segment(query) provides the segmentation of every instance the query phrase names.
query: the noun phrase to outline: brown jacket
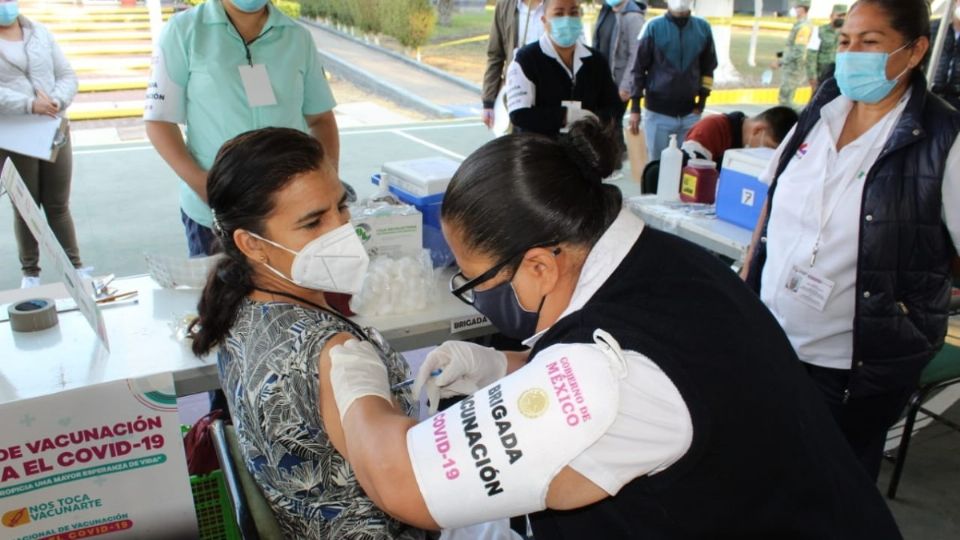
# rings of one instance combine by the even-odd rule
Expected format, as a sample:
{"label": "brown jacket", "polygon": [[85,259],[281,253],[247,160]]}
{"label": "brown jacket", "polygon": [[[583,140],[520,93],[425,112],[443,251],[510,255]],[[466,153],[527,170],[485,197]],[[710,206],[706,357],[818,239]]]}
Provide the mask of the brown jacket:
{"label": "brown jacket", "polygon": [[487,65],[483,80],[482,99],[484,108],[492,108],[497,95],[502,85],[506,68],[512,60],[518,39],[518,0],[497,0],[494,19],[491,28],[487,52]]}

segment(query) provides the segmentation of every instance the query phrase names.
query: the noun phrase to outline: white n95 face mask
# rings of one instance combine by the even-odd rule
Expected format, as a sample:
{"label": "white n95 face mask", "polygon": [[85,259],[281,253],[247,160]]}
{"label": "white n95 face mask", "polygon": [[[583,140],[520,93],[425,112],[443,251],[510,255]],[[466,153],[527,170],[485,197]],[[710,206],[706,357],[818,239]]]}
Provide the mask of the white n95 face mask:
{"label": "white n95 face mask", "polygon": [[693,5],[693,0],[667,0],[668,8],[669,10],[677,12],[690,11]]}
{"label": "white n95 face mask", "polygon": [[368,268],[369,258],[352,224],[347,223],[318,237],[308,243],[298,252],[251,232],[251,235],[294,255],[290,278],[268,264],[262,263],[269,269],[282,278],[304,288],[333,292],[352,294],[359,293]]}

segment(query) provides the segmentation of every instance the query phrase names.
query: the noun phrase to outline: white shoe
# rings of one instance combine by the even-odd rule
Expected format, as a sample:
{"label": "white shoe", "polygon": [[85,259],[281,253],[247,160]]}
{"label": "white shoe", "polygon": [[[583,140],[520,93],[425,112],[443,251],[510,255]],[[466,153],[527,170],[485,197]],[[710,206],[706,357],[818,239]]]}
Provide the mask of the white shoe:
{"label": "white shoe", "polygon": [[41,284],[39,276],[22,276],[21,287],[23,289],[38,287]]}

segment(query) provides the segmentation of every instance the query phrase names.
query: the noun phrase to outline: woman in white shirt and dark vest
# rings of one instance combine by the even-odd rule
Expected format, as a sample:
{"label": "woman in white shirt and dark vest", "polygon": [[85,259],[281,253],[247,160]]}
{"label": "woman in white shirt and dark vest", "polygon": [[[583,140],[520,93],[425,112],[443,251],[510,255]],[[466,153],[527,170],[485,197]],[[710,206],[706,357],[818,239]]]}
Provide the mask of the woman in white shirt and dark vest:
{"label": "woman in white shirt and dark vest", "polygon": [[836,421],[870,477],[877,478],[887,429],[897,420],[922,371],[944,343],[951,280],[950,264],[960,246],[960,152],[956,143],[960,114],[929,92],[919,67],[929,48],[930,15],[926,0],[860,0],[852,6],[840,34],[835,79],[827,79],[778,151],[765,176],[773,181],[768,195],[769,217],[759,223],[746,278],[786,331],[809,375],[816,381]]}
{"label": "woman in white shirt and dark vest", "polygon": [[545,31],[539,41],[520,48],[508,68],[505,81],[507,98],[507,106],[512,124],[517,132],[531,132],[555,136],[577,120],[588,115],[595,115],[605,122],[615,122],[620,125],[624,111],[618,88],[613,81],[607,59],[582,43],[582,25],[581,0],[545,0],[543,20]]}
{"label": "woman in white shirt and dark vest", "polygon": [[392,403],[386,372],[372,345],[352,340],[331,350],[331,383],[342,421],[345,452],[360,484],[379,506],[398,519],[426,528],[455,527],[500,517],[529,514],[536,539],[631,538],[900,538],[897,526],[872,482],[858,466],[775,319],[735,275],[705,251],[679,238],[649,228],[624,207],[619,189],[601,182],[621,164],[622,151],[615,143],[619,130],[591,119],[577,122],[559,139],[529,134],[504,136],[483,146],[463,162],[445,194],[441,225],[462,270],[451,279],[451,292],[486,315],[503,334],[525,340],[529,353],[505,353],[464,342],[446,342],[429,355],[418,375],[415,392],[424,387],[432,399],[468,392],[460,403],[417,425]]}

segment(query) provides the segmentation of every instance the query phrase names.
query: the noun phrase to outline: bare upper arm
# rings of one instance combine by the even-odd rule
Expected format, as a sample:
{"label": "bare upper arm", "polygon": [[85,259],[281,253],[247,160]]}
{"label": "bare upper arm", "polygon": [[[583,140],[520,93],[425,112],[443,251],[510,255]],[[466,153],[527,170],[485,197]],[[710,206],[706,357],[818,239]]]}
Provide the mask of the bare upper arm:
{"label": "bare upper arm", "polygon": [[745,282],[749,277],[750,266],[756,250],[761,240],[763,230],[766,223],[769,212],[770,204],[769,196],[765,201],[760,214],[758,221],[752,234],[751,242],[747,249],[739,275]]}
{"label": "bare upper arm", "polygon": [[304,117],[307,124],[310,129],[313,129],[320,124],[326,121],[336,120],[332,110],[320,113],[305,115]]}
{"label": "bare upper arm", "polygon": [[318,361],[319,369],[318,402],[325,433],[336,450],[342,455],[349,460],[347,453],[347,447],[338,409],[334,396],[330,375],[331,367],[330,350],[335,346],[340,345],[351,339],[357,339],[348,333],[340,333],[329,339],[321,351]]}
{"label": "bare upper arm", "polygon": [[149,138],[158,135],[162,136],[172,133],[174,129],[177,131],[177,135],[180,135],[179,128],[177,124],[171,122],[160,120],[144,120],[145,129]]}

